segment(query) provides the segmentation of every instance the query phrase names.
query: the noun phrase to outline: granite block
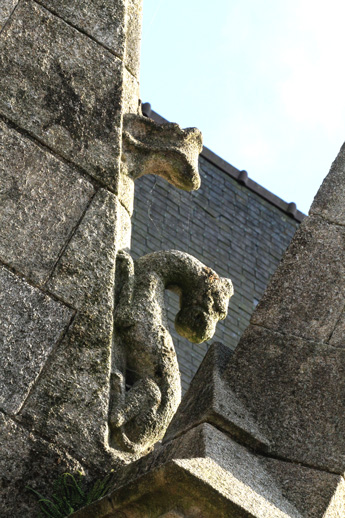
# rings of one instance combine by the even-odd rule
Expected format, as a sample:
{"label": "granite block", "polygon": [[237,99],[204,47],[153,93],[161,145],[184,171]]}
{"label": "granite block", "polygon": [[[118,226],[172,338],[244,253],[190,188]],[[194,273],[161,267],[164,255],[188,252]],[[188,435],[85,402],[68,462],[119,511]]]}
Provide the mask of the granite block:
{"label": "granite block", "polygon": [[119,216],[119,203],[114,195],[101,188],[94,197],[79,226],[64,253],[60,259],[47,285],[50,291],[78,309],[92,308],[93,311],[107,313],[113,305],[113,280],[115,265],[115,247],[116,237],[121,237],[116,232],[116,222]]}
{"label": "granite block", "polygon": [[142,0],[128,0],[127,9],[126,46],[127,44],[126,53],[126,66],[136,78],[139,78],[140,68],[140,50],[141,38],[142,16]]}
{"label": "granite block", "polygon": [[70,322],[73,315],[73,311],[25,282],[0,265],[0,358],[1,362],[0,375],[0,409],[12,414],[17,413],[28,395],[52,351],[63,335]]}
{"label": "granite block", "polygon": [[296,507],[284,498],[279,487],[261,463],[261,459],[210,425],[201,425],[193,430],[124,470],[124,478],[120,477],[117,481],[117,489],[110,492],[108,496],[76,513],[72,518],[115,518],[123,512],[127,518],[147,517],[158,518],[175,509],[185,518],[207,518],[211,517],[224,518],[302,518]]}
{"label": "granite block", "polygon": [[43,284],[52,270],[62,250],[82,215],[94,191],[93,186],[87,181],[72,167],[66,164],[24,136],[0,121],[0,258],[38,284]]}
{"label": "granite block", "polygon": [[208,423],[229,434],[236,439],[249,445],[254,449],[260,447],[265,450],[269,444],[266,437],[262,434],[253,417],[230,388],[223,376],[233,354],[229,348],[219,343],[215,343],[211,346],[201,364],[170,425],[164,438],[164,443],[203,423]]}
{"label": "granite block", "polygon": [[261,463],[280,489],[284,497],[288,499],[298,510],[304,518],[342,518],[345,514],[345,484],[344,480],[341,476],[297,464],[274,459],[262,458]]}
{"label": "granite block", "polygon": [[18,4],[18,0],[2,0],[0,7],[0,32],[9,18],[17,4]]}
{"label": "granite block", "polygon": [[39,511],[38,499],[26,488],[28,486],[46,495],[51,495],[53,484],[58,476],[65,472],[74,473],[78,471],[84,472],[83,466],[77,461],[54,445],[47,442],[31,433],[14,421],[0,413],[0,442],[1,446],[0,467],[0,514],[2,518],[11,518],[15,516],[29,518],[37,518]]}
{"label": "granite block", "polygon": [[251,322],[283,333],[301,337],[311,340],[327,342],[331,335],[343,310],[345,302],[345,283],[340,280],[345,278],[345,228],[339,225],[330,224],[319,217],[314,216],[304,220],[299,228],[252,317]]}
{"label": "granite block", "polygon": [[345,473],[345,400],[343,396],[345,392],[345,349],[281,334],[256,326],[250,326],[243,335],[224,375],[229,386],[255,420],[257,427],[269,439],[269,445],[265,452],[279,457],[327,471],[341,474]]}
{"label": "granite block", "polygon": [[22,409],[20,418],[34,429],[74,452],[87,465],[91,464],[106,469],[111,454],[107,449],[107,429],[109,398],[110,361],[113,338],[113,317],[116,240],[120,228],[118,202],[113,194],[102,189],[96,193],[81,223],[60,260],[48,285],[49,290],[77,308],[78,312],[68,333]]}
{"label": "granite block", "polygon": [[77,28],[81,30],[106,47],[123,59],[124,59],[126,38],[125,29],[126,5],[126,0],[91,0],[39,0],[40,3]]}
{"label": "granite block", "polygon": [[116,191],[119,164],[121,133],[122,73],[123,69],[122,62],[108,51],[33,1],[25,1],[20,4],[0,37],[0,111],[9,118],[56,152],[83,168],[92,176]]}

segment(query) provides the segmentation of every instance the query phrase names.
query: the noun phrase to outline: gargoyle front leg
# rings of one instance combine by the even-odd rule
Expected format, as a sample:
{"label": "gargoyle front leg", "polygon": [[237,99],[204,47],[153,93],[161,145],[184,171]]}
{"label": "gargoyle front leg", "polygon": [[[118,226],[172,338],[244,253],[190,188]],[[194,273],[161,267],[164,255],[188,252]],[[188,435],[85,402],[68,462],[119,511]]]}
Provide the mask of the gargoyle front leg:
{"label": "gargoyle front leg", "polygon": [[139,415],[144,415],[150,412],[155,412],[159,407],[161,400],[161,392],[157,384],[151,378],[144,378],[137,381],[125,395],[124,401],[122,405],[112,410],[110,417],[110,425],[117,428],[123,426],[131,420]]}

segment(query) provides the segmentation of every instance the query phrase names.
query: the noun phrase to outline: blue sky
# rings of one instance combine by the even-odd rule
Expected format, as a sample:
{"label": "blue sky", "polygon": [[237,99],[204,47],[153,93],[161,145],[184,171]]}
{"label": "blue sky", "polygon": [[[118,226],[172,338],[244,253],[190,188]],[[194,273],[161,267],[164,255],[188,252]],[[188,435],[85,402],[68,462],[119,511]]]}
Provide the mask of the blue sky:
{"label": "blue sky", "polygon": [[153,109],[171,121],[177,122],[183,127],[196,126],[203,132],[205,145],[237,168],[247,170],[251,178],[288,202],[295,201],[300,210],[307,212],[314,196],[345,138],[345,73],[343,64],[345,49],[345,2],[338,0],[263,0],[216,0],[212,2],[200,0],[144,0],[144,17],[141,62],[141,96],[144,102],[150,102]]}

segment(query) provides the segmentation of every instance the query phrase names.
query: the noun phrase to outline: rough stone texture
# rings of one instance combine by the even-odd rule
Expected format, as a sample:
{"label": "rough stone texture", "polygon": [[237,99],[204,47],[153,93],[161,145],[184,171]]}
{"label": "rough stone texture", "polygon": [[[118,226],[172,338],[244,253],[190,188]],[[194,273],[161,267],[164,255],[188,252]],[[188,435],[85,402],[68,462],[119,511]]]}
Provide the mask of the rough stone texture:
{"label": "rough stone texture", "polygon": [[224,373],[231,359],[233,352],[222,344],[216,343],[211,346],[181,403],[167,431],[164,442],[168,441],[194,427],[202,423],[211,423],[220,430],[230,434],[240,442],[244,442],[254,449],[258,448],[267,449],[269,444],[268,438],[264,437],[251,414],[232,390],[224,377]]}
{"label": "rough stone texture", "polygon": [[163,514],[160,518],[184,518],[183,515],[178,512],[174,511],[170,511],[168,512]]}
{"label": "rough stone texture", "polygon": [[142,0],[127,0],[127,31],[126,54],[126,66],[136,78],[139,78],[140,54],[141,33],[142,17]]}
{"label": "rough stone texture", "polygon": [[122,204],[125,208],[131,217],[133,212],[134,198],[134,180],[125,174],[121,174],[119,180],[118,197]]}
{"label": "rough stone texture", "polygon": [[339,153],[332,165],[329,173],[324,180],[316,196],[310,209],[310,214],[312,215],[317,214],[329,221],[344,225],[345,223],[345,207],[344,203],[345,193],[345,143],[341,148]]}
{"label": "rough stone texture", "polygon": [[115,196],[104,189],[100,189],[96,194],[89,207],[81,223],[60,260],[47,286],[50,291],[78,309],[89,308],[100,313],[102,308],[104,315],[109,313],[113,305],[112,298],[113,280],[115,257],[115,247],[117,214],[119,204]]}
{"label": "rough stone texture", "polygon": [[25,488],[29,486],[50,496],[53,482],[59,475],[65,472],[83,471],[83,467],[77,461],[61,450],[41,439],[36,437],[24,428],[0,413],[0,442],[1,446],[0,469],[0,512],[1,518],[11,518],[15,516],[19,518],[37,518],[39,509],[36,498]]}
{"label": "rough stone texture", "polygon": [[343,311],[336,325],[330,338],[329,343],[330,344],[336,347],[340,347],[345,348],[345,312]]}
{"label": "rough stone texture", "polygon": [[110,358],[113,330],[113,302],[116,244],[116,236],[120,234],[117,208],[118,203],[114,195],[101,189],[96,195],[60,261],[49,283],[49,290],[70,303],[79,310],[71,328],[26,403],[21,413],[23,419],[40,432],[75,452],[87,463],[106,466],[104,458],[106,452],[109,391]]}
{"label": "rough stone texture", "polygon": [[15,268],[37,283],[42,284],[51,272],[63,248],[82,215],[94,190],[91,184],[82,178],[76,170],[62,162],[24,136],[0,121],[0,256],[3,261]]}
{"label": "rough stone texture", "polygon": [[29,285],[0,265],[0,310],[1,320],[0,341],[1,357],[0,380],[0,408],[6,412],[14,414],[19,411],[47,360],[50,353],[62,337],[73,316],[73,311]]}
{"label": "rough stone texture", "polygon": [[[189,193],[175,189],[160,178],[149,176],[143,177],[135,181],[135,206],[133,215],[132,254],[135,259],[150,252],[158,250],[176,248],[191,254],[215,270],[224,277],[230,277],[234,285],[234,295],[231,300],[227,319],[219,323],[215,335],[215,339],[234,349],[246,327],[257,302],[262,296],[270,277],[278,265],[280,259],[298,226],[297,222],[270,204],[202,157],[199,158],[199,171],[201,178],[201,186],[199,190]],[[169,323],[178,357],[184,392],[188,387],[190,382],[200,365],[210,343],[191,344],[176,333],[173,326],[179,303],[178,296],[168,291],[167,303]]]}
{"label": "rough stone texture", "polygon": [[[126,485],[122,479],[118,480],[120,488],[105,498],[75,514],[75,518],[115,518],[118,512],[125,514],[126,518],[159,517],[166,512],[177,511],[184,517],[206,518],[215,516],[222,518],[247,518],[251,517],[266,518],[301,518],[302,516],[295,507],[284,498],[280,488],[266,469],[261,458],[256,456],[210,425],[203,425],[191,430],[186,434],[128,468],[125,472]],[[315,492],[314,497],[319,498]]]}
{"label": "rough stone texture", "polygon": [[279,461],[274,459],[261,459],[261,461],[270,475],[280,487],[283,495],[286,498],[297,508],[304,518],[341,518],[345,516],[345,483],[343,478],[338,475],[331,474],[292,463]]}
{"label": "rough stone texture", "polygon": [[125,25],[126,9],[126,0],[93,0],[91,3],[90,0],[39,0],[40,3],[77,28],[86,33],[116,54],[119,58],[124,59],[126,38],[126,29]]}
{"label": "rough stone texture", "polygon": [[345,349],[338,348],[276,333],[257,326],[251,326],[243,336],[230,362],[225,376],[231,388],[246,407],[253,415],[261,432],[267,436],[270,442],[269,452],[277,456],[329,471],[342,474],[345,470],[345,443],[344,439],[345,421],[345,401],[343,395],[345,391]]}
{"label": "rough stone texture", "polygon": [[93,0],[93,2],[86,0],[39,0],[40,3],[58,15],[71,24],[84,32],[113,52],[119,57],[125,61],[126,67],[137,77],[139,77],[140,49],[142,9],[142,0],[99,0]]}
{"label": "rough stone texture", "polygon": [[117,203],[117,212],[119,219],[120,223],[119,228],[121,228],[121,232],[118,235],[116,243],[118,250],[129,250],[131,241],[131,220],[130,216],[127,211],[122,205],[121,203]]}
{"label": "rough stone texture", "polygon": [[233,292],[231,280],[218,277],[216,273],[191,256],[175,250],[152,253],[140,258],[135,263],[127,253],[118,254],[118,259],[122,260],[123,284],[115,314],[115,324],[122,343],[126,360],[126,370],[114,373],[113,401],[110,414],[110,428],[115,440],[123,449],[133,452],[144,452],[162,438],[180,401],[180,379],[177,361],[173,344],[167,325],[164,297],[165,289],[173,289],[180,294],[181,306],[175,320],[177,332],[192,342],[201,343],[213,336],[217,322],[226,317],[229,300]]}
{"label": "rough stone texture", "polygon": [[195,128],[182,129],[177,123],[166,123],[160,124],[146,117],[128,113],[124,117],[123,138],[123,144],[125,159],[122,163],[122,167],[131,178],[136,179],[148,174],[152,174],[161,176],[177,188],[188,191],[197,190],[200,186],[200,178],[198,170],[198,157],[202,149],[202,137],[200,131]]}
{"label": "rough stone texture", "polygon": [[18,0],[2,0],[0,7],[0,31],[1,31],[3,27],[8,20],[14,9],[18,3]]}
{"label": "rough stone texture", "polygon": [[140,95],[139,90],[139,83],[137,79],[126,69],[124,69],[123,74],[123,78],[125,86],[123,93],[123,107],[124,113],[130,113],[137,114],[141,113],[141,105],[139,99]]}
{"label": "rough stone texture", "polygon": [[319,217],[314,216],[303,221],[280,265],[272,279],[252,318],[252,323],[284,333],[302,337],[311,340],[328,342],[333,331],[344,308],[345,300],[345,283],[338,281],[345,278],[345,227],[330,224]]}
{"label": "rough stone texture", "polygon": [[34,2],[26,1],[19,6],[0,37],[0,111],[64,157],[81,166],[93,176],[111,188],[116,190],[119,163],[122,89],[122,62],[111,53]]}

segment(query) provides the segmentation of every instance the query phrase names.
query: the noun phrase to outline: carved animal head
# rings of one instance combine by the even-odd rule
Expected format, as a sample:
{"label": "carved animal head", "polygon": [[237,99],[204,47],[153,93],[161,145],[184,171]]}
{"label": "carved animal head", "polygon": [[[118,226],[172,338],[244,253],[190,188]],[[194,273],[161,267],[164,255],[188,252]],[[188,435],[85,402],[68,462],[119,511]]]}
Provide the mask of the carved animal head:
{"label": "carved animal head", "polygon": [[233,288],[231,280],[226,278],[221,278],[211,269],[204,267],[203,274],[200,279],[198,289],[181,294],[180,301],[181,308],[175,319],[175,328],[179,334],[194,343],[200,343],[210,339],[214,334],[217,322],[224,319],[227,315],[229,300],[233,294]]}
{"label": "carved animal head", "polygon": [[147,174],[153,174],[161,176],[177,188],[188,191],[197,190],[200,186],[200,178],[198,170],[198,156],[202,149],[202,136],[200,131],[195,128],[182,129],[178,124],[172,123],[159,124],[149,118],[133,114],[126,114],[124,118],[123,137],[123,149],[127,173],[131,178],[135,179]]}

